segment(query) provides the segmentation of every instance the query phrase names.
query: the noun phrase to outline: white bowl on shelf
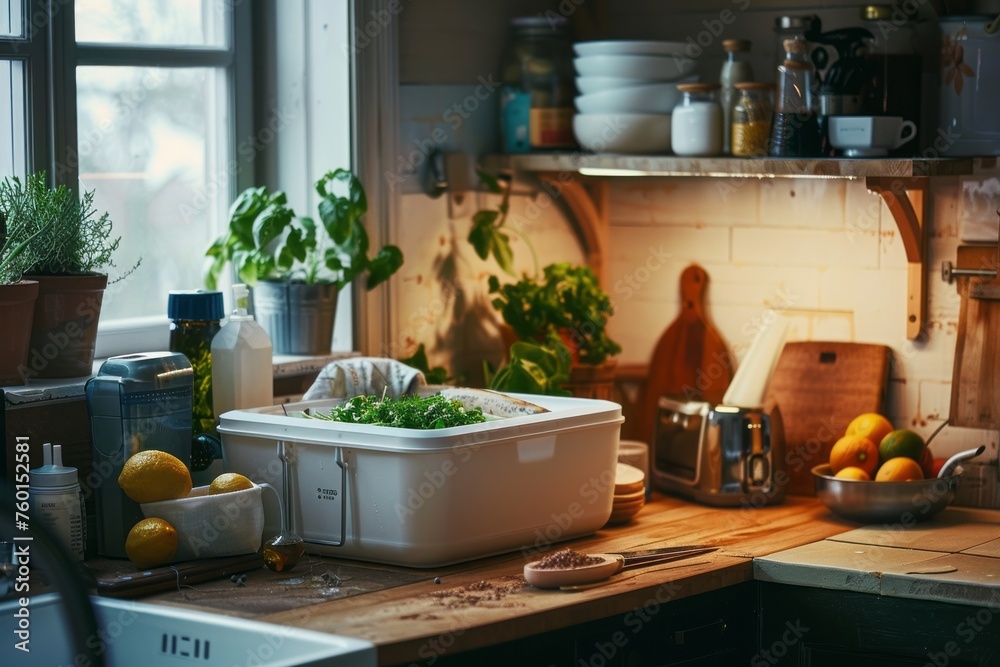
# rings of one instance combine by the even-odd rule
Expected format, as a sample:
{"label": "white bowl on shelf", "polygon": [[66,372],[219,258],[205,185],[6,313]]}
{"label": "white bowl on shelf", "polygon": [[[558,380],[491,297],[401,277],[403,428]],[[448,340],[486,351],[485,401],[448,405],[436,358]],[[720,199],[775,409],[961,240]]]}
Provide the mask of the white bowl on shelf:
{"label": "white bowl on shelf", "polygon": [[689,45],[683,42],[655,41],[627,40],[604,40],[596,41],[578,42],[573,45],[575,56],[632,55],[684,55],[686,49]]}
{"label": "white bowl on shelf", "polygon": [[682,93],[676,89],[678,84],[669,82],[606,90],[593,93],[580,95],[575,98],[575,105],[578,112],[587,114],[610,113],[637,113],[662,114],[669,113],[682,100]]}
{"label": "white bowl on shelf", "polygon": [[627,55],[610,55],[608,56],[588,56],[574,58],[574,65],[579,76],[621,77],[631,78],[650,79],[660,81],[673,81],[690,75],[695,69],[696,61],[685,56]]}
{"label": "white bowl on shelf", "polygon": [[625,88],[659,84],[663,82],[654,79],[627,77],[581,76],[575,78],[577,90],[582,94],[589,94]]}
{"label": "white bowl on shelf", "polygon": [[596,153],[638,154],[667,153],[670,149],[670,136],[671,116],[667,114],[621,114],[575,114],[573,121],[574,136],[581,146]]}

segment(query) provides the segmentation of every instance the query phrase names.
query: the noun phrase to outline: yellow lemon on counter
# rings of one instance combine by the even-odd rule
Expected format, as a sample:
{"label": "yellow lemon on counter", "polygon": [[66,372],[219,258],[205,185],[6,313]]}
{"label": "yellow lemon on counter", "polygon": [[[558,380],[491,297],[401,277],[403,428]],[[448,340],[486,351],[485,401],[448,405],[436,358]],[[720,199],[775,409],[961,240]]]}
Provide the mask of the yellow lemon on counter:
{"label": "yellow lemon on counter", "polygon": [[888,419],[879,413],[870,412],[861,414],[854,418],[849,424],[844,435],[853,435],[865,437],[877,445],[890,433],[895,429]]}
{"label": "yellow lemon on counter", "polygon": [[190,473],[182,461],[169,453],[157,450],[144,450],[133,455],[125,463],[118,479],[118,483],[128,497],[138,503],[148,503],[187,497],[193,486]]}
{"label": "yellow lemon on counter", "polygon": [[236,473],[225,473],[216,477],[210,484],[208,493],[211,495],[231,492],[249,489],[253,488],[253,482],[243,475]]}
{"label": "yellow lemon on counter", "polygon": [[147,518],[134,525],[127,536],[125,546],[126,555],[138,568],[143,569],[165,564],[171,561],[176,552],[178,544],[178,536],[174,527],[165,520],[158,518]]}

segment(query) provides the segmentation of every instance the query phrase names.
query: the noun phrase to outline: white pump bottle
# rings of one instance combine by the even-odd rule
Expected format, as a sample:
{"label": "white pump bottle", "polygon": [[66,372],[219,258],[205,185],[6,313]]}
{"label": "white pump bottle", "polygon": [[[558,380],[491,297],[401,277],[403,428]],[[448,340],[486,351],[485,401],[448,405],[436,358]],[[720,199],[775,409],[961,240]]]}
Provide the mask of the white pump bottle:
{"label": "white pump bottle", "polygon": [[227,411],[273,405],[272,345],[269,336],[248,312],[249,299],[246,285],[236,283],[233,287],[234,309],[227,322],[214,337],[211,344],[213,407],[217,418]]}

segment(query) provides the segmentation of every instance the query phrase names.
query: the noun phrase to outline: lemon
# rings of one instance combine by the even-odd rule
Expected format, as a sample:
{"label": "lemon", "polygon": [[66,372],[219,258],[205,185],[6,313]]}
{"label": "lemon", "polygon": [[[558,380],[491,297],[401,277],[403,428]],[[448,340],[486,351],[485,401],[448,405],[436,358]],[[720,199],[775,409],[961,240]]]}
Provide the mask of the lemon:
{"label": "lemon", "polygon": [[178,543],[178,536],[174,527],[165,520],[158,518],[147,518],[134,525],[127,536],[125,546],[126,555],[138,567],[143,569],[165,564],[171,560],[176,552]]}
{"label": "lemon", "polygon": [[189,471],[183,462],[169,453],[157,450],[144,450],[133,455],[125,463],[118,479],[118,483],[128,497],[138,503],[145,503],[176,499],[186,497],[192,489],[192,481]]}
{"label": "lemon", "polygon": [[897,457],[904,457],[919,461],[922,456],[925,445],[923,438],[917,433],[904,429],[898,429],[885,436],[879,445],[880,458],[884,462]]}
{"label": "lemon", "polygon": [[225,493],[249,489],[253,487],[253,482],[243,475],[236,473],[225,473],[216,477],[211,483],[209,487],[209,495]]}

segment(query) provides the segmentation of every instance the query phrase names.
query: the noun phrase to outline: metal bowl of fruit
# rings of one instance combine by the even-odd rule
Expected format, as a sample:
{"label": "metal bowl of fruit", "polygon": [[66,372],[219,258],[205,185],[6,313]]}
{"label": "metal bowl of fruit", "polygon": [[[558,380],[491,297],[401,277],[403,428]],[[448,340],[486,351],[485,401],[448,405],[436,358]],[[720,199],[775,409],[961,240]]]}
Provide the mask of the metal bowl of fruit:
{"label": "metal bowl of fruit", "polygon": [[812,468],[817,497],[834,513],[849,520],[866,523],[882,523],[908,525],[930,518],[945,508],[953,501],[959,481],[964,471],[960,466],[944,476],[908,481],[871,481],[835,477],[829,464],[821,464]]}

